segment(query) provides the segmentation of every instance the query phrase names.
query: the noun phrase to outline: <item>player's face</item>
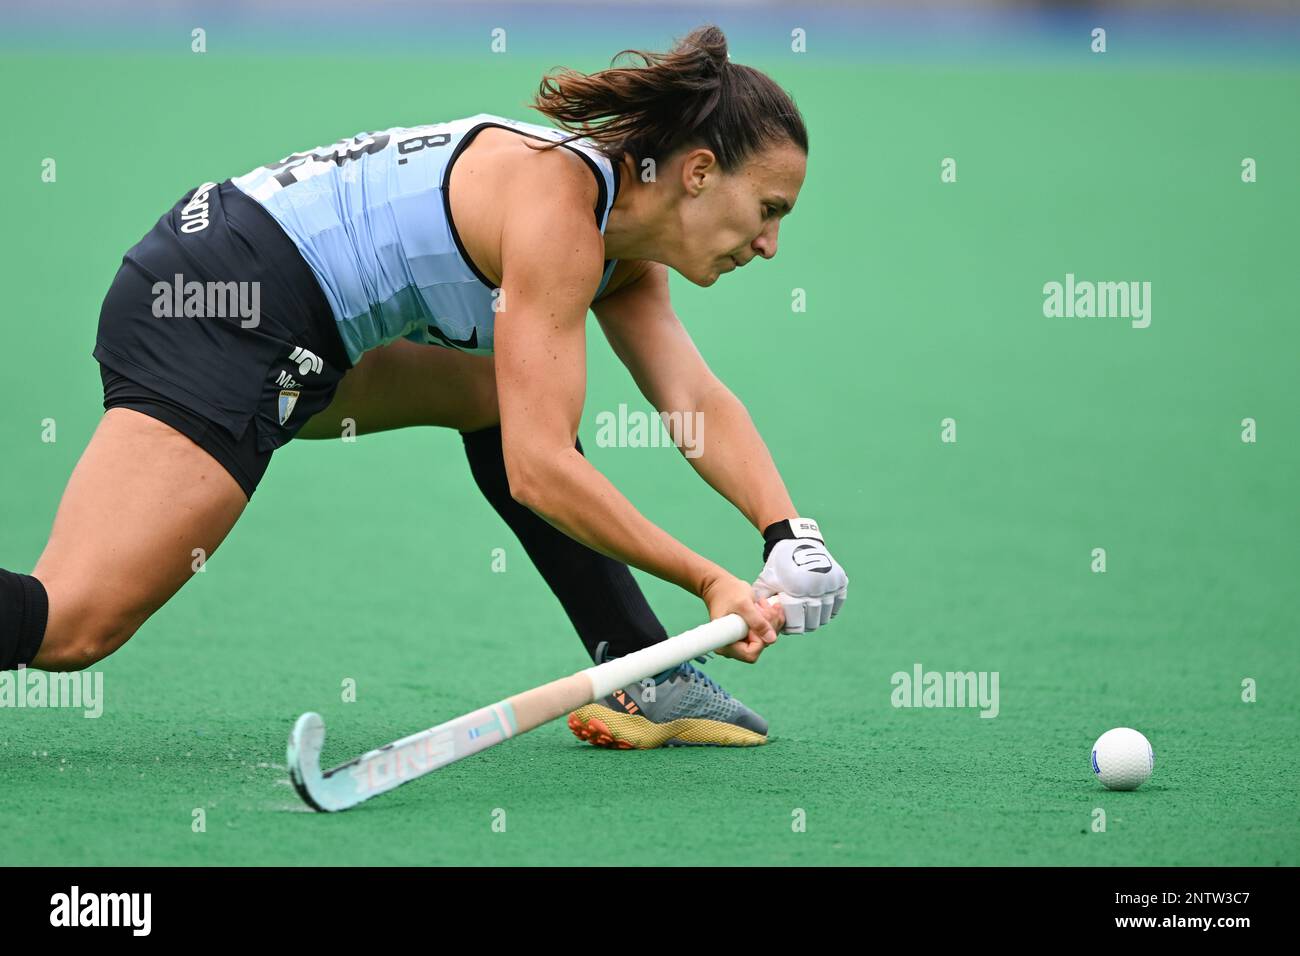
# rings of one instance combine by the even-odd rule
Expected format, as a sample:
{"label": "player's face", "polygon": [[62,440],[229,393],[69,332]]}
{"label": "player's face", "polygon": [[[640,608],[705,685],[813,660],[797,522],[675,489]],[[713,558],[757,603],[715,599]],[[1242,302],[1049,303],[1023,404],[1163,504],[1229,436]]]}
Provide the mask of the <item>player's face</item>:
{"label": "player's face", "polygon": [[795,203],[806,172],[806,155],[790,142],[770,147],[752,157],[743,167],[730,174],[721,172],[711,151],[699,148],[687,156],[681,169],[687,198],[681,208],[683,246],[679,263],[672,264],[676,270],[697,285],[711,286],[720,275],[745,265],[755,257],[771,258],[776,254],[780,221]]}

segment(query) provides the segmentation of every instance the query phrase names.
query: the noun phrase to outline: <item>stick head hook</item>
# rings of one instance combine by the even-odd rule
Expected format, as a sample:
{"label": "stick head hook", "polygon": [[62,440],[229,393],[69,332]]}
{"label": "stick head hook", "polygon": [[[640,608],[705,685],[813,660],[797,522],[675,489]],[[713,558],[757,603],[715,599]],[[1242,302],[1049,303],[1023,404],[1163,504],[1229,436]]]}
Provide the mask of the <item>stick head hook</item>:
{"label": "stick head hook", "polygon": [[320,767],[320,759],[325,737],[325,729],[323,719],[318,713],[306,712],[299,717],[290,734],[287,751],[287,763],[291,781],[298,793],[305,802],[316,810],[324,812],[326,808],[321,805],[312,794],[321,792],[322,773]]}

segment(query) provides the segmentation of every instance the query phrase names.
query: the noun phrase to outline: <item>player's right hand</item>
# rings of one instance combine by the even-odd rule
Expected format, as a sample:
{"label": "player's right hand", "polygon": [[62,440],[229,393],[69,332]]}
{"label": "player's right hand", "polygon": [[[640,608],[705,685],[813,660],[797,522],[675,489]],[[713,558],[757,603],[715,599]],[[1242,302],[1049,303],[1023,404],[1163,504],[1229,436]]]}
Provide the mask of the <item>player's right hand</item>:
{"label": "player's right hand", "polygon": [[820,538],[810,537],[780,540],[770,547],[763,570],[753,586],[754,595],[761,600],[776,595],[784,611],[786,625],[782,633],[793,634],[815,631],[837,615],[846,599],[848,579],[843,569],[831,555]]}
{"label": "player's right hand", "polygon": [[705,601],[711,621],[732,613],[739,614],[749,627],[748,633],[739,641],[717,650],[720,655],[749,663],[755,662],[766,647],[775,642],[784,623],[784,615],[780,604],[772,605],[755,599],[752,585],[723,572],[706,584],[700,596]]}

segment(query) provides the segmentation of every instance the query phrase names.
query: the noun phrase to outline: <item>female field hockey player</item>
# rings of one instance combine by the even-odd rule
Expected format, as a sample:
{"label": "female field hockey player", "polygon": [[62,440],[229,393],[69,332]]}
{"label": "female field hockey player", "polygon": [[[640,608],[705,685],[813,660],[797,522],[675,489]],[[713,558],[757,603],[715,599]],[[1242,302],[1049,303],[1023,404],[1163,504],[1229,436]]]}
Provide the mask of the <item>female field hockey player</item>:
{"label": "female field hockey player", "polygon": [[[598,662],[667,637],[627,570],[631,564],[701,597],[711,618],[737,612],[750,625],[747,636],[721,653],[753,663],[778,634],[814,630],[838,613],[848,583],[813,522],[800,517],[746,409],[710,371],[670,307],[668,268],[701,287],[777,249],[779,227],[803,184],[808,145],[804,123],[789,96],[761,72],[730,62],[721,30],[704,26],[664,54],[638,52],[642,64],[585,75],[564,69],[544,78],[532,105],[561,130],[490,115],[364,134],[189,191],[127,255],[104,300],[94,355],[101,365],[105,413],[68,482],[46,547],[31,575],[0,570],[0,668],[80,669],[113,653],[189,579],[194,548],[211,556],[239,518],[276,450],[294,437],[337,438],[346,418],[362,433],[425,424],[459,429],[478,486],[518,536]],[[702,478],[743,513],[765,538],[764,570],[754,584],[739,579],[649,522],[583,457],[576,435],[585,393],[585,318],[589,307],[645,396],[659,411],[704,416],[708,439],[690,461]],[[657,675],[654,695],[635,684],[569,716],[575,734],[603,746],[640,748],[685,743],[748,745],[766,741],[767,723],[689,663]],[[780,608],[760,599],[780,593]]]}

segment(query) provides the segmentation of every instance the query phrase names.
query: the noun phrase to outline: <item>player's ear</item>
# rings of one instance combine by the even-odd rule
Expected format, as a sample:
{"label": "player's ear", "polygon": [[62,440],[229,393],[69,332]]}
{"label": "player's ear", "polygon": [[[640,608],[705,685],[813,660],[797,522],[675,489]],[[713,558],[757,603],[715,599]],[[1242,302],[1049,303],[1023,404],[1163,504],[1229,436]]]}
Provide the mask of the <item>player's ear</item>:
{"label": "player's ear", "polygon": [[689,151],[683,158],[682,178],[684,187],[690,195],[697,196],[712,185],[713,179],[720,171],[715,155],[707,148],[697,148]]}

